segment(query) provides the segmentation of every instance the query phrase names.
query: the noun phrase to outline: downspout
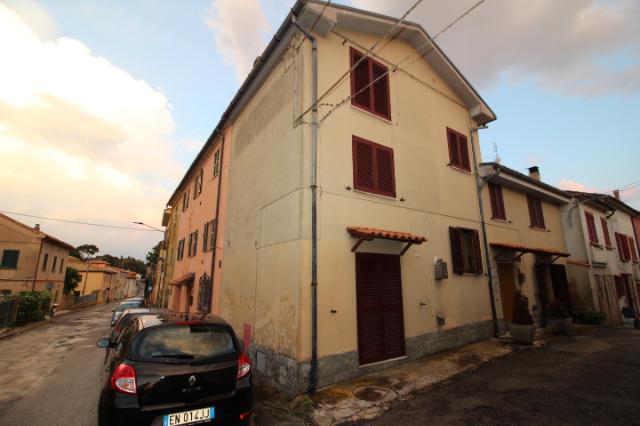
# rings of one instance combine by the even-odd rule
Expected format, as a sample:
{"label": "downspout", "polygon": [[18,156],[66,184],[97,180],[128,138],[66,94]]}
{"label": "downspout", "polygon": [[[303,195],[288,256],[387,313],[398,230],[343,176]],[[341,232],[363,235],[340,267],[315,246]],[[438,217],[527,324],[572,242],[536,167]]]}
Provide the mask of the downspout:
{"label": "downspout", "polygon": [[474,128],[472,128],[470,134],[471,150],[473,158],[474,170],[476,181],[476,185],[481,223],[483,238],[483,242],[486,258],[486,263],[488,278],[488,284],[490,296],[490,301],[494,330],[494,334],[497,338],[500,334],[500,330],[498,322],[494,295],[493,276],[492,265],[488,240],[482,193],[483,181],[480,177],[479,172],[478,163],[476,159],[476,155],[474,141],[474,134],[480,129],[486,128],[486,125]]}
{"label": "downspout", "polygon": [[44,241],[40,240],[39,252],[38,254],[34,277],[33,280],[31,292],[33,293],[35,291],[35,287],[37,279],[38,272],[40,265],[40,261],[42,250],[43,242]]}
{"label": "downspout", "polygon": [[[225,139],[224,133],[223,132],[220,150],[220,164],[218,178],[218,183],[215,216],[215,237],[213,242],[213,248],[211,268],[211,296],[209,311],[211,312],[213,308],[214,288],[213,286],[214,282],[214,275],[216,258],[217,248],[217,242],[219,226],[219,216],[221,193],[221,187],[223,175],[223,167]],[[245,352],[248,348],[244,348]]]}
{"label": "downspout", "polygon": [[293,14],[292,16],[292,24],[297,27],[312,44],[312,88],[311,133],[311,180],[310,184],[311,192],[311,226],[312,236],[311,271],[312,275],[311,280],[311,341],[311,360],[310,377],[308,390],[311,394],[316,390],[318,382],[317,327],[317,235],[317,140],[318,126],[317,91],[318,87],[317,70],[318,66],[317,53],[317,41],[314,36],[300,25]]}

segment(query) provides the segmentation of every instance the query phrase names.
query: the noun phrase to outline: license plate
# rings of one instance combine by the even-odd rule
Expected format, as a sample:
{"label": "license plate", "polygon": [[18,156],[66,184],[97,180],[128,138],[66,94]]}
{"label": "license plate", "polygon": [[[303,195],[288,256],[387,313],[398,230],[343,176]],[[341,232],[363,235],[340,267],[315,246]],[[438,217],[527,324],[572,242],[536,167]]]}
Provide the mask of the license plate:
{"label": "license plate", "polygon": [[188,425],[202,422],[213,419],[215,415],[215,411],[214,407],[205,408],[166,415],[163,417],[163,426],[167,426]]}

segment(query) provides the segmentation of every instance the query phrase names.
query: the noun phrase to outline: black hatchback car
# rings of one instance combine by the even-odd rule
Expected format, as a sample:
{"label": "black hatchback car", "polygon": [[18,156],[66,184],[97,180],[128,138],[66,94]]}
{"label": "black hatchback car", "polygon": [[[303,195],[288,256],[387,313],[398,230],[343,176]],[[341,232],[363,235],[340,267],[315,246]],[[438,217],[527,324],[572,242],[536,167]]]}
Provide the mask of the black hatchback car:
{"label": "black hatchback car", "polygon": [[243,352],[231,326],[218,317],[205,321],[169,321],[156,316],[140,316],[135,318],[121,333],[116,341],[106,338],[98,340],[98,348],[111,348],[105,361],[104,387],[101,392],[99,404],[99,425],[140,425],[169,426],[203,424],[220,425],[249,424],[253,400],[250,359]]}

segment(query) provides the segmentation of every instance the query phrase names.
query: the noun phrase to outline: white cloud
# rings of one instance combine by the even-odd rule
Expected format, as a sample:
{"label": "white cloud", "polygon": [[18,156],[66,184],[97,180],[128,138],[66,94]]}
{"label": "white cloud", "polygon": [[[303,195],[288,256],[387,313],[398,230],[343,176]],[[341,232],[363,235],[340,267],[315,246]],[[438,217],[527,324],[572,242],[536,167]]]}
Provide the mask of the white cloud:
{"label": "white cloud", "polygon": [[[66,38],[44,41],[18,15],[4,5],[0,4],[0,153],[0,178],[2,182],[0,209],[53,217],[130,226],[134,219],[157,225],[172,187],[181,175],[181,165],[175,160],[174,123],[166,96],[160,91],[92,53],[88,46],[77,40]],[[109,231],[102,229],[40,221],[45,231],[76,244],[88,242],[125,252],[142,254],[161,237],[159,233]],[[28,223],[40,220],[24,220]]]}
{"label": "white cloud", "polygon": [[214,31],[215,46],[226,62],[234,67],[237,82],[242,82],[252,68],[254,60],[261,52],[266,44],[265,37],[269,35],[271,29],[259,0],[214,0],[209,9],[206,19],[207,26]]}
{"label": "white cloud", "polygon": [[[517,81],[531,79],[545,88],[570,94],[587,96],[607,94],[612,92],[623,93],[640,90],[640,2],[633,0],[538,0],[534,2],[526,0],[488,0],[436,40],[472,83],[483,89],[490,87],[501,78]],[[433,36],[477,1],[475,0],[452,0],[446,2],[427,0],[407,18],[421,24]],[[414,0],[353,0],[354,6],[400,17]]]}
{"label": "white cloud", "polygon": [[598,189],[593,187],[592,187],[580,182],[564,178],[559,182],[558,187],[563,190],[586,192],[598,193],[602,191]]}

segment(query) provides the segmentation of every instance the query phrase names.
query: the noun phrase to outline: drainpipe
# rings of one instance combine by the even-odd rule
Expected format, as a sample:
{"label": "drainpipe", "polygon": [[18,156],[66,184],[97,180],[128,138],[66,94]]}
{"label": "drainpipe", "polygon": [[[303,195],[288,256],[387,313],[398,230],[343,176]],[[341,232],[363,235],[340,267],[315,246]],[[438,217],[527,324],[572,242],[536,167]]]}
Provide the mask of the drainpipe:
{"label": "drainpipe", "polygon": [[477,192],[483,238],[484,248],[486,256],[486,264],[488,276],[488,284],[490,295],[490,300],[495,337],[500,336],[500,331],[497,316],[494,295],[493,276],[492,265],[488,240],[482,193],[483,182],[479,175],[478,161],[477,163],[476,158],[474,139],[474,134],[480,129],[486,129],[487,125],[472,128],[470,134],[471,149],[473,158],[474,169],[476,180],[476,188]]}
{"label": "drainpipe", "polygon": [[318,84],[317,73],[318,64],[317,55],[317,42],[314,36],[301,26],[292,14],[292,24],[297,27],[312,44],[312,85],[311,136],[311,181],[310,185],[312,198],[311,203],[312,252],[311,257],[311,268],[312,272],[311,287],[311,304],[312,316],[311,320],[312,330],[312,345],[310,377],[308,390],[311,394],[316,390],[318,382],[317,328],[317,215],[317,137],[318,129],[317,88]]}
{"label": "drainpipe", "polygon": [[[220,149],[220,162],[218,178],[217,196],[215,214],[215,237],[213,243],[213,248],[211,268],[211,296],[209,311],[211,312],[213,308],[214,289],[213,285],[217,248],[217,242],[219,226],[219,216],[221,193],[221,186],[223,175],[223,168],[225,137],[223,133]],[[206,312],[202,317],[206,316]],[[248,348],[244,348],[245,352]]]}

